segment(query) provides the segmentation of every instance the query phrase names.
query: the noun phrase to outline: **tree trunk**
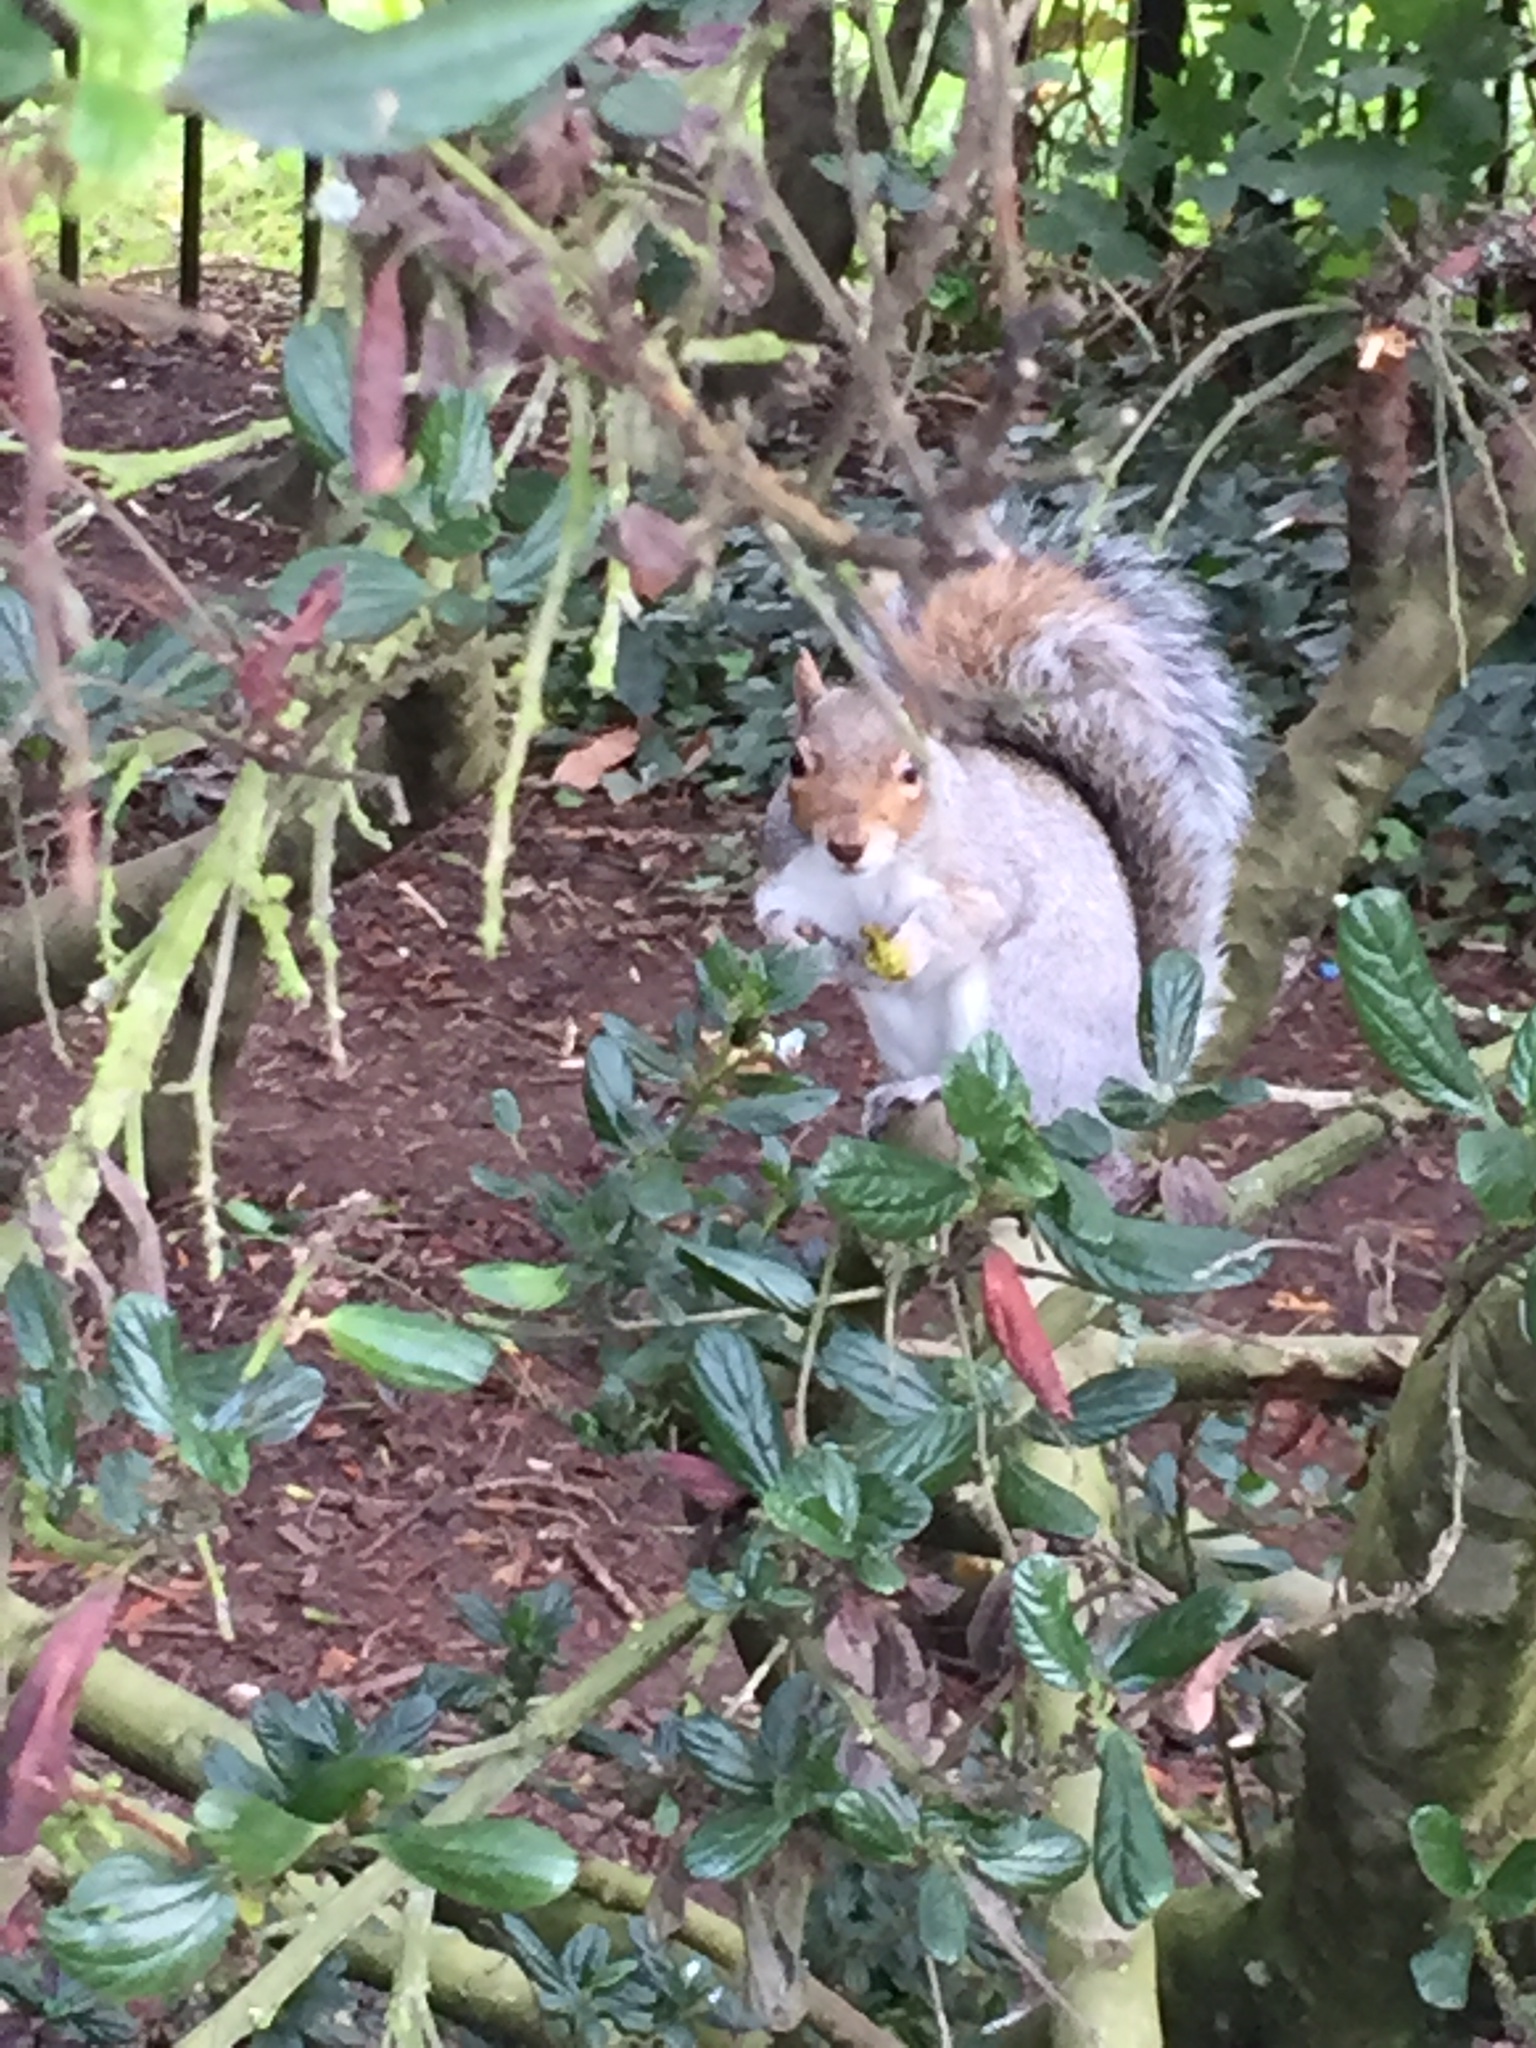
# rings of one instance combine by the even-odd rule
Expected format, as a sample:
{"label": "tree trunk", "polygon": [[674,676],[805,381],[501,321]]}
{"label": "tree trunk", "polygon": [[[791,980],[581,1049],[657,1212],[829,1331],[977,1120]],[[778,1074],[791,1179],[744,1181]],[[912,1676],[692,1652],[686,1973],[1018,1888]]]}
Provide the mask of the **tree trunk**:
{"label": "tree trunk", "polygon": [[[1130,36],[1130,61],[1127,121],[1133,136],[1148,128],[1156,116],[1157,81],[1182,77],[1187,19],[1187,0],[1136,0]],[[1168,162],[1156,172],[1149,198],[1133,184],[1121,188],[1131,226],[1158,248],[1166,250],[1173,242],[1168,223],[1175,185],[1175,166]]]}

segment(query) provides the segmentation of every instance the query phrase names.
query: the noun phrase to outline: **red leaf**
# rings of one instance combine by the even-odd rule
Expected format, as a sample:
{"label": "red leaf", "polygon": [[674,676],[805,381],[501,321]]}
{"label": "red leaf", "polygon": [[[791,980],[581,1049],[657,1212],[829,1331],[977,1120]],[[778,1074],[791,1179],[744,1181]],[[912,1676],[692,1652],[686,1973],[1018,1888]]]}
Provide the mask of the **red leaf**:
{"label": "red leaf", "polygon": [[14,1698],[0,1734],[0,1857],[24,1856],[36,1845],[41,1824],[65,1798],[71,1782],[72,1724],[86,1677],[107,1638],[122,1591],[122,1581],[114,1577],[98,1581],[53,1625]]}
{"label": "red leaf", "polygon": [[1073,1403],[1048,1338],[1015,1263],[1001,1247],[992,1246],[982,1259],[983,1306],[988,1328],[1015,1371],[1048,1415],[1064,1421],[1073,1418]]}
{"label": "red leaf", "polygon": [[285,708],[291,694],[287,674],[293,658],[320,645],[327,624],[340,606],[344,593],[344,575],[339,565],[331,564],[319,573],[303,595],[294,617],[280,626],[262,627],[243,652],[236,686],[255,720],[270,722]]}
{"label": "red leaf", "polygon": [[372,280],[359,330],[355,362],[351,426],[353,467],[361,489],[368,494],[396,490],[405,478],[405,379],[407,368],[407,341],[400,285],[401,257],[397,254],[386,261]]}
{"label": "red leaf", "polygon": [[729,1477],[714,1461],[699,1455],[683,1452],[661,1452],[656,1455],[656,1462],[664,1473],[677,1484],[684,1495],[707,1509],[716,1510],[728,1509],[747,1498],[746,1490]]}
{"label": "red leaf", "polygon": [[1220,1643],[1185,1677],[1170,1701],[1170,1718],[1191,1734],[1199,1734],[1209,1727],[1214,1717],[1217,1693],[1247,1649],[1263,1631],[1256,1628]]}

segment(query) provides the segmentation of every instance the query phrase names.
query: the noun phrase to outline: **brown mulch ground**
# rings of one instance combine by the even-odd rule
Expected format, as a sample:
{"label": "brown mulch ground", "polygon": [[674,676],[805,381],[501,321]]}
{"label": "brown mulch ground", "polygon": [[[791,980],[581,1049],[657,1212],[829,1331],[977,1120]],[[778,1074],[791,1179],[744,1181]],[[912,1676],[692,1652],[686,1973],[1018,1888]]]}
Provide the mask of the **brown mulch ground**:
{"label": "brown mulch ground", "polygon": [[[581,1106],[580,1051],[605,1009],[663,1025],[690,995],[693,959],[718,925],[746,938],[744,903],[689,891],[706,838],[752,823],[676,794],[615,809],[599,796],[572,810],[536,793],[522,816],[505,959],[488,963],[476,948],[483,816],[473,811],[403,852],[346,892],[340,913],[349,1071],[331,1070],[319,1014],[270,1003],[255,1030],[229,1110],[221,1163],[224,1191],[275,1209],[315,1210],[365,1188],[380,1207],[349,1241],[344,1281],[356,1296],[462,1308],[458,1267],[548,1251],[528,1217],[472,1185],[472,1166],[513,1164],[489,1117],[490,1091],[510,1086],[523,1102],[528,1166],[576,1176],[597,1162]],[[356,1371],[331,1367],[333,1397],[302,1442],[264,1455],[224,1542],[237,1639],[220,1642],[203,1581],[192,1573],[136,1581],[117,1640],[158,1670],[220,1701],[250,1682],[299,1694],[329,1683],[372,1712],[408,1687],[424,1661],[462,1658],[472,1649],[450,1595],[477,1588],[503,1596],[557,1574],[573,1579],[582,1611],[575,1663],[675,1594],[688,1567],[688,1536],[677,1491],[642,1460],[606,1462],[583,1450],[559,1419],[594,1390],[591,1359],[529,1355],[472,1399],[392,1398]],[[1373,1158],[1277,1223],[1290,1241],[1263,1284],[1200,1305],[1216,1325],[1282,1332],[1415,1328],[1471,1223],[1443,1130]],[[150,343],[57,323],[70,445],[94,448],[185,444],[277,410],[273,293],[259,282],[221,272],[211,299],[233,322],[229,339]],[[148,494],[133,515],[185,580],[204,591],[272,574],[291,539],[194,480]],[[1249,1065],[1269,1079],[1318,1091],[1381,1081],[1354,1034],[1340,985],[1312,967],[1292,987]],[[235,1270],[215,1287],[202,1278],[196,1221],[186,1210],[165,1219],[176,1297],[192,1337],[232,1342],[252,1333],[288,1274],[283,1250],[247,1242]],[[1337,1516],[1308,1484],[1307,1467],[1353,1472],[1361,1454],[1350,1431],[1276,1403],[1263,1444],[1282,1491],[1264,1512],[1300,1555],[1315,1557],[1332,1543]],[[59,1128],[86,1070],[94,1027],[79,1015],[64,1021],[65,1065],[42,1027],[7,1039],[0,1074],[0,1125],[40,1141]],[[70,561],[104,632],[162,609],[152,566],[121,534],[96,521],[72,543]],[[1249,1162],[1314,1126],[1307,1108],[1270,1105],[1216,1128],[1206,1155],[1220,1173]],[[816,1011],[841,1029],[815,1067],[851,1095],[874,1076],[848,1007],[824,995]],[[1524,1003],[1529,994],[1497,953],[1466,951],[1450,972],[1464,999]],[[13,1566],[23,1590],[57,1596],[69,1577],[23,1551]],[[0,502],[14,503],[15,463],[0,472]],[[575,1825],[601,1836],[612,1808]]]}

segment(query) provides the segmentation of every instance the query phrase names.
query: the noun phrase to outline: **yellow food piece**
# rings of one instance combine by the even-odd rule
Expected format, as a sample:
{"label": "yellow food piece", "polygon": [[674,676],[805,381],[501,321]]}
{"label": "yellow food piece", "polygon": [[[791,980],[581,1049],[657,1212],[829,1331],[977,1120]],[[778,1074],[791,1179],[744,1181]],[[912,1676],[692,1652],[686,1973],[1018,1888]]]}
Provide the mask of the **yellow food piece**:
{"label": "yellow food piece", "polygon": [[865,964],[871,972],[886,980],[901,981],[909,978],[911,971],[907,950],[889,929],[876,925],[870,924],[861,927],[861,936],[865,942]]}

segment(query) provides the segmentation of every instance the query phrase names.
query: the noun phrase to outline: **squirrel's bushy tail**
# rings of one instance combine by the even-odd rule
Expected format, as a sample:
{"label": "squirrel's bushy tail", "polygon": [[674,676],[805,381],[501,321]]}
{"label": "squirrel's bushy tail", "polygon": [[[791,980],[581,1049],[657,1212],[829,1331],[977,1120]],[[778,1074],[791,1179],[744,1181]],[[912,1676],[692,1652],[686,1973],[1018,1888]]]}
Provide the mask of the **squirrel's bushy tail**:
{"label": "squirrel's bushy tail", "polygon": [[994,515],[1000,537],[992,559],[944,578],[920,598],[903,594],[894,601],[894,650],[920,722],[951,736],[1025,753],[1068,782],[1100,820],[1128,878],[1145,962],[1174,947],[1192,951],[1206,969],[1208,1001],[1220,996],[1222,938],[1237,849],[1249,822],[1251,804],[1246,752],[1252,728],[1237,678],[1217,645],[1204,599],[1142,541],[1118,536],[1096,540],[1086,560],[1078,565],[1071,520],[1034,521],[1003,507]]}

